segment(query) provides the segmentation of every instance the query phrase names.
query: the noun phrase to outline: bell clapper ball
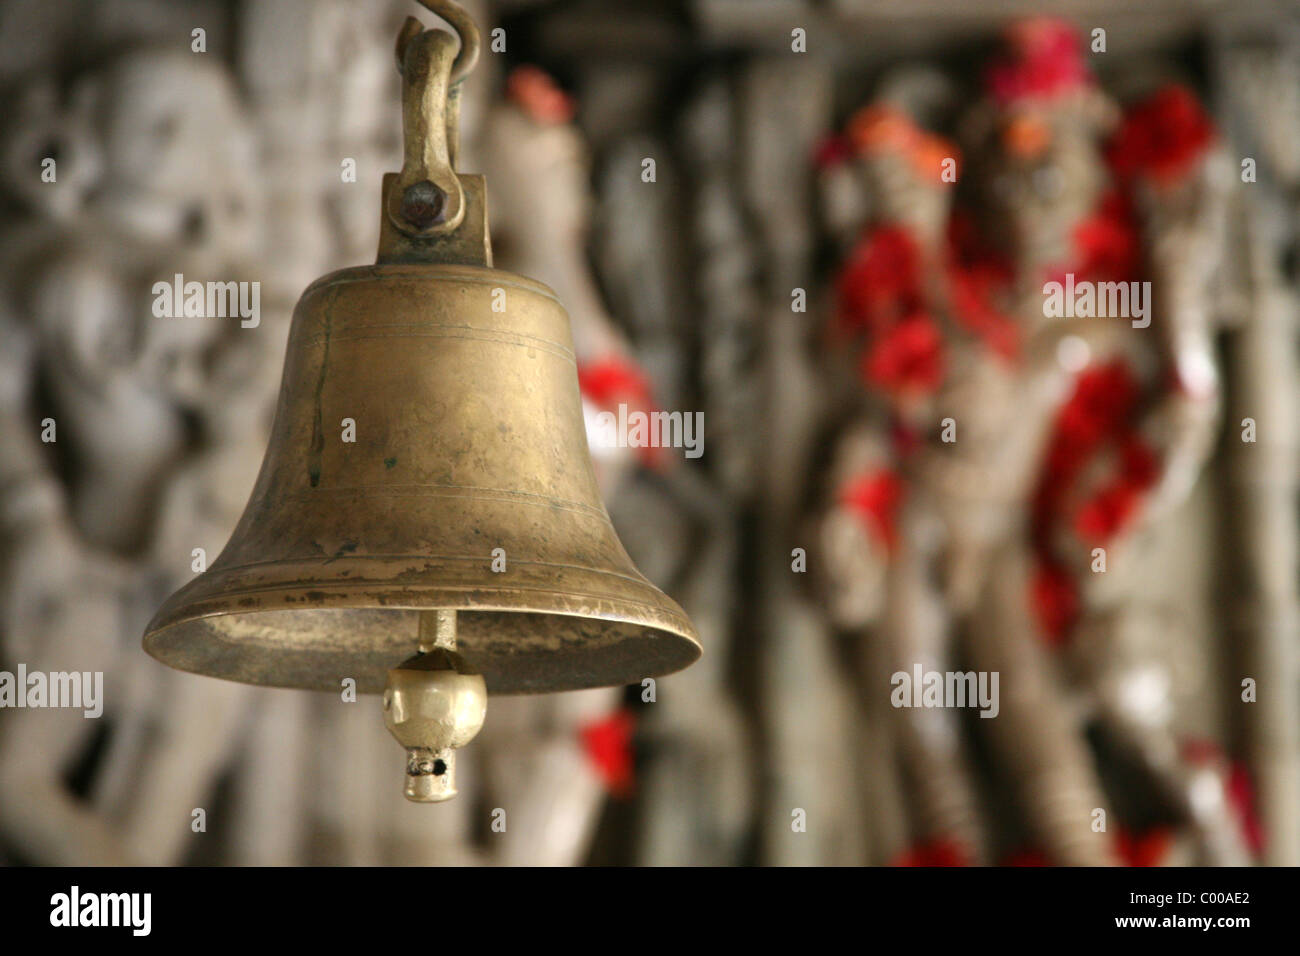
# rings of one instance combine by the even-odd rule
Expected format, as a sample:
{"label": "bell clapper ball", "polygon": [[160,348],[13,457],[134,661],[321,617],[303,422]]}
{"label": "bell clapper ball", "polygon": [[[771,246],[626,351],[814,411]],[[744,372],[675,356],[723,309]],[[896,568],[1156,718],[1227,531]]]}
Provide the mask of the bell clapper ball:
{"label": "bell clapper ball", "polygon": [[455,749],[466,745],[476,736],[484,723],[487,699],[486,682],[456,650],[456,610],[421,611],[419,653],[389,671],[383,698],[384,724],[407,752],[405,797],[415,802],[439,802],[455,796]]}

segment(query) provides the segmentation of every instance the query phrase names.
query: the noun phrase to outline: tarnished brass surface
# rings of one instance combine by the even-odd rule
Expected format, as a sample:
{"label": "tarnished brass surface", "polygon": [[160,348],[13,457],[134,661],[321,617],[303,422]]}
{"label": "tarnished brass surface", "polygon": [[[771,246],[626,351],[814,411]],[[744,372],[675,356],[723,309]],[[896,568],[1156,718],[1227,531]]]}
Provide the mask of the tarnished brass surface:
{"label": "tarnished brass surface", "polygon": [[438,802],[455,797],[455,749],[468,743],[483,725],[487,693],[544,692],[630,683],[685,667],[701,654],[695,631],[678,606],[640,575],[621,546],[599,496],[588,450],[568,317],[550,288],[493,267],[483,177],[456,173],[457,81],[473,64],[480,40],[471,19],[451,0],[420,0],[460,32],[462,43],[409,19],[396,44],[403,81],[405,151],[402,172],[384,176],[378,264],[335,272],[309,285],[295,309],[272,437],[249,504],[226,547],[211,568],[166,601],[146,630],[143,647],[157,659],[178,669],[254,684],[337,691],[349,677],[363,694],[384,691],[384,723],[407,752],[404,794],[415,802]]}
{"label": "tarnished brass surface", "polygon": [[[336,690],[350,676],[362,692],[380,692],[388,671],[417,652],[420,638],[419,610],[457,609],[460,652],[482,673],[490,692],[554,691],[633,682],[684,667],[701,653],[694,630],[680,608],[639,574],[617,539],[595,485],[586,439],[567,315],[546,285],[509,273],[472,265],[391,265],[342,269],[308,287],[295,312],[272,439],[248,507],[228,545],[209,570],[169,599],[148,627],[144,646],[155,658],[180,669],[257,684]],[[355,444],[342,441],[341,422],[355,420]],[[504,549],[505,571],[493,571],[493,550]]]}

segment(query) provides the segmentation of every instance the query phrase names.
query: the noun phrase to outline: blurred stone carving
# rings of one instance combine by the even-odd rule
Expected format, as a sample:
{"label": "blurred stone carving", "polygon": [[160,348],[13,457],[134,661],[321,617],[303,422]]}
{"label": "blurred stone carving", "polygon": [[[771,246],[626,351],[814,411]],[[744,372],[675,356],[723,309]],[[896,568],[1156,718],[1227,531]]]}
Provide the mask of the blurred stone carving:
{"label": "blurred stone carving", "polygon": [[[381,176],[400,165],[399,79],[391,43],[411,0],[110,0],[12,3],[1,5],[0,230],[0,671],[103,673],[102,717],[56,706],[0,709],[0,852],[8,863],[432,864],[1295,864],[1300,862],[1300,556],[1296,296],[1300,195],[1300,64],[1291,23],[1245,8],[1154,17],[1109,12],[1112,52],[1090,56],[1078,33],[1051,19],[1007,23],[985,3],[956,19],[874,3],[692,3],[694,33],[673,3],[614,12],[597,5],[481,0],[468,5],[485,30],[484,62],[463,92],[461,168],[486,173],[497,263],[550,284],[569,308],[597,478],[626,548],[696,621],[707,651],[698,665],[653,685],[500,701],[459,775],[464,799],[432,808],[406,803],[392,785],[393,743],[363,697],[251,689],[164,670],[138,649],[149,614],[227,540],[262,462],[293,303],[317,275],[374,258]],[[704,412],[704,455],[601,443],[598,415],[619,410]],[[921,671],[999,674],[998,715],[891,704],[893,677]],[[259,283],[256,318],[169,315],[156,284]],[[1126,284],[1128,315],[1087,318],[1048,305],[1051,283]],[[791,48],[789,19],[808,24],[805,54]]]}

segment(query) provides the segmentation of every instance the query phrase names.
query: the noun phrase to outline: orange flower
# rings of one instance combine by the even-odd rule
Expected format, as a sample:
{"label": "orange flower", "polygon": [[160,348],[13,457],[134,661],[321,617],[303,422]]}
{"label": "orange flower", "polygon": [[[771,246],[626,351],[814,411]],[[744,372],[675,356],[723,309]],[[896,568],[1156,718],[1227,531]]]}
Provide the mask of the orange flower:
{"label": "orange flower", "polygon": [[506,89],[508,98],[517,104],[534,120],[545,125],[558,125],[569,122],[577,111],[573,99],[558,86],[550,75],[535,66],[525,65],[514,69],[507,80]]}
{"label": "orange flower", "polygon": [[942,182],[943,160],[950,159],[959,162],[959,152],[954,144],[917,126],[909,116],[897,108],[884,104],[873,104],[858,111],[849,121],[847,133],[850,141],[859,152],[870,153],[894,152],[907,158],[921,177]]}

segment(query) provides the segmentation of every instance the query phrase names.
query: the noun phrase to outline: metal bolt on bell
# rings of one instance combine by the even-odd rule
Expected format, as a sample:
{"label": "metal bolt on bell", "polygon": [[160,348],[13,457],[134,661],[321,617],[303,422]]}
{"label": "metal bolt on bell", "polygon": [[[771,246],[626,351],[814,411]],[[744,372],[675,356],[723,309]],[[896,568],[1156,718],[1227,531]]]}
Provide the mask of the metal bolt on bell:
{"label": "metal bolt on bell", "polygon": [[[598,492],[587,446],[568,316],[549,287],[493,267],[483,177],[455,172],[457,85],[477,59],[480,37],[471,19],[453,2],[420,0],[454,27],[461,39],[408,18],[396,45],[403,79],[404,162],[401,172],[384,176],[380,242],[376,265],[343,269],[312,282],[295,308],[272,437],[249,503],[229,542],[210,568],[167,600],[146,629],[144,648],[152,656],[177,669],[253,684],[334,691],[349,677],[362,693],[382,693],[385,724],[407,752],[405,796],[433,803],[455,796],[455,749],[468,744],[484,723],[488,693],[551,692],[631,683],[686,667],[702,653],[696,633],[682,610],[637,571],[618,540]],[[334,426],[346,416],[357,421],[356,441],[341,443]],[[492,571],[492,552],[500,547],[508,557],[508,572]],[[503,289],[508,308],[494,312],[492,299]]]}

